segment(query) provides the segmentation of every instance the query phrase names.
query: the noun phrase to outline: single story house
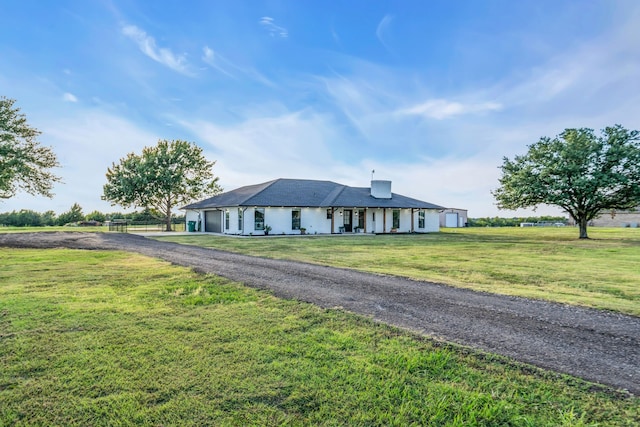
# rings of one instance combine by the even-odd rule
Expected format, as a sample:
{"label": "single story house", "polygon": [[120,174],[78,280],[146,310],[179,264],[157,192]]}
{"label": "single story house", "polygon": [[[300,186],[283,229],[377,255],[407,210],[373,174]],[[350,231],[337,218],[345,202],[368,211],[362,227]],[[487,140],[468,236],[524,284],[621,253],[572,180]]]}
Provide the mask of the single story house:
{"label": "single story house", "polygon": [[199,231],[239,235],[292,234],[377,233],[422,233],[439,231],[439,212],[443,207],[397,194],[391,193],[391,181],[371,180],[371,188],[351,187],[328,181],[291,179],[277,179],[269,182],[243,187],[185,206],[187,224],[192,221],[192,229]]}

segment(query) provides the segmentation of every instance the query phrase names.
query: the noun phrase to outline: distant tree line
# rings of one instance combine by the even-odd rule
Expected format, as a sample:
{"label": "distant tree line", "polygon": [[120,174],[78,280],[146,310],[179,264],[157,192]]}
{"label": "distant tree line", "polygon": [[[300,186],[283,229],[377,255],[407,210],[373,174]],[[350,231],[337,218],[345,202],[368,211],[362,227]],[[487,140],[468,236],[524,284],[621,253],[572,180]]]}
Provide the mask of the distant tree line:
{"label": "distant tree line", "polygon": [[[130,213],[112,212],[114,213],[103,213],[96,210],[84,215],[80,204],[74,203],[69,210],[58,215],[53,211],[47,211],[43,213],[25,209],[18,211],[0,213],[0,226],[27,227],[52,226],[62,226],[70,224],[76,224],[84,222],[95,221],[101,223],[111,220],[126,220],[130,223],[159,223],[163,221],[150,210],[137,211]],[[175,223],[184,222],[184,215],[180,216],[173,216],[171,220]]]}
{"label": "distant tree line", "polygon": [[468,218],[468,227],[513,227],[518,226],[522,223],[558,223],[567,224],[567,218],[559,216],[541,216],[539,217],[520,217],[506,218],[496,217],[474,218]]}

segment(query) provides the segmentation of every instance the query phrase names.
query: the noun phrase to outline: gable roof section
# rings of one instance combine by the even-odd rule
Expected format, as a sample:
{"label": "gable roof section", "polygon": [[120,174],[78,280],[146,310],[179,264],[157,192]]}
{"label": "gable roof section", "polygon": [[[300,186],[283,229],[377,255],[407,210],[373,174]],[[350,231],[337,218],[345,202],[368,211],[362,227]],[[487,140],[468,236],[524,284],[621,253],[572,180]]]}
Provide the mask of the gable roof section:
{"label": "gable roof section", "polygon": [[350,187],[329,181],[286,179],[278,179],[264,183],[242,187],[183,207],[182,209],[204,209],[213,208],[258,206],[263,207],[273,206],[284,207],[349,207],[372,208],[406,208],[429,209],[444,209],[443,207],[393,193],[391,199],[377,199],[371,196],[369,188],[359,187]]}

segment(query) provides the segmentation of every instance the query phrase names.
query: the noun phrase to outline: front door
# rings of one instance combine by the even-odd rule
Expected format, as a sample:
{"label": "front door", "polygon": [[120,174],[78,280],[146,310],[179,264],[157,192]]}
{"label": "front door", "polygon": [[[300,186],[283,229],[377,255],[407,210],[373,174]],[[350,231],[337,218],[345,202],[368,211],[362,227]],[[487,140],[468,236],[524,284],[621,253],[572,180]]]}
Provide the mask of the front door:
{"label": "front door", "polygon": [[343,219],[344,223],[344,231],[347,232],[351,232],[353,231],[352,222],[353,216],[353,212],[352,210],[348,210],[344,209],[344,215]]}

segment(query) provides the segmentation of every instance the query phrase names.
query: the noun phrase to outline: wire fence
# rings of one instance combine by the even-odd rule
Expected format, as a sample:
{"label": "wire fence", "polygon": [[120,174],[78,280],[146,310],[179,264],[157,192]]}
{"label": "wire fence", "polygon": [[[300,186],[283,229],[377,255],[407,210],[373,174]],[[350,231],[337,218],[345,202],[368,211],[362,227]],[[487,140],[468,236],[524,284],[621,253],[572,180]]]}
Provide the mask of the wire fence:
{"label": "wire fence", "polygon": [[[152,221],[140,221],[118,220],[113,220],[108,223],[109,231],[122,232],[161,232],[166,231],[166,225],[164,222]],[[171,231],[178,232],[185,231],[186,229],[184,220],[172,221],[171,227]]]}

